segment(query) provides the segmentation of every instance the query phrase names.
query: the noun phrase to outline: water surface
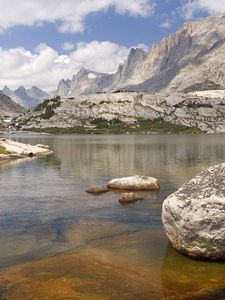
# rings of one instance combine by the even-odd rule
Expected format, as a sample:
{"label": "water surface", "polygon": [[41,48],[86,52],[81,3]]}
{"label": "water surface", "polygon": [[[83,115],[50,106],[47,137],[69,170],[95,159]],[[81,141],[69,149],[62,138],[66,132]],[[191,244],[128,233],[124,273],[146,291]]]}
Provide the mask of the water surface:
{"label": "water surface", "polygon": [[[160,299],[225,299],[225,265],[221,263],[211,263],[195,261],[178,254],[169,244],[162,227],[161,218],[161,209],[163,200],[187,181],[209,166],[225,161],[225,142],[224,135],[159,135],[133,136],[60,136],[48,135],[22,134],[11,136],[14,140],[33,144],[41,143],[50,145],[55,154],[45,158],[22,160],[0,165],[0,236],[1,240],[0,253],[0,299],[14,299]],[[85,193],[86,188],[94,184],[104,184],[113,178],[136,174],[154,176],[160,180],[161,188],[159,192],[143,193],[144,200],[123,207],[118,203],[119,193],[112,192],[99,196],[93,196]]]}

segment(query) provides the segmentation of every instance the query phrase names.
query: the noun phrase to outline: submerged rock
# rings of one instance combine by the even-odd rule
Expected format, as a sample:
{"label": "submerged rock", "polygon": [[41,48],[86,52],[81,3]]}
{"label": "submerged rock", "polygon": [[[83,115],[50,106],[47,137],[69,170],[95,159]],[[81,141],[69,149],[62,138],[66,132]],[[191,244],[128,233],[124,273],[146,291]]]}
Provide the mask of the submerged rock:
{"label": "submerged rock", "polygon": [[121,194],[120,199],[119,197],[119,202],[122,204],[127,204],[135,202],[139,200],[143,200],[143,198],[139,196],[135,193],[131,192],[132,193],[125,193]]}
{"label": "submerged rock", "polygon": [[192,257],[203,259],[207,258],[212,260],[225,259],[225,163],[212,167],[204,171],[199,175],[184,185],[176,192],[168,197],[163,204],[162,219],[166,233],[174,248],[175,248],[179,251]]}
{"label": "submerged rock", "polygon": [[107,186],[95,185],[90,187],[85,191],[88,193],[97,194],[109,192],[110,190]]}
{"label": "submerged rock", "polygon": [[137,176],[133,176],[127,177],[114,179],[109,182],[107,186],[112,189],[129,190],[158,190],[160,186],[159,183],[159,182],[156,178],[145,176],[135,175]]}

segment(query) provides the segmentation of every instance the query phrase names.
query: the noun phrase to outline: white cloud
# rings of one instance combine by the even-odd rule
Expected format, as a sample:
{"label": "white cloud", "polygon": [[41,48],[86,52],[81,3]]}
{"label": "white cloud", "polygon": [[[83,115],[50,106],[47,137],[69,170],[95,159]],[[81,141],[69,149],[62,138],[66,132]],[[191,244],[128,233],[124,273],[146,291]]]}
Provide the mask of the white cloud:
{"label": "white cloud", "polygon": [[0,30],[3,31],[17,25],[24,25],[26,26],[39,25],[45,22],[57,23],[58,29],[62,32],[78,32],[83,31],[85,18],[90,14],[101,11],[105,11],[110,8],[114,8],[118,14],[127,14],[134,16],[141,16],[143,17],[148,16],[153,13],[155,5],[154,6],[153,0],[79,0],[37,0],[0,0],[1,13],[0,22]]}
{"label": "white cloud", "polygon": [[16,88],[21,85],[28,87],[36,85],[46,90],[50,91],[55,89],[58,83],[61,78],[71,78],[82,66],[88,69],[99,72],[112,72],[116,71],[119,64],[124,61],[128,54],[129,49],[123,46],[107,41],[100,42],[96,41],[93,41],[89,43],[79,43],[76,45],[76,49],[67,55],[59,55],[59,53],[45,44],[41,44],[32,52],[22,48],[6,49],[0,48],[0,62],[1,70],[0,87],[7,85],[11,88]]}
{"label": "white cloud", "polygon": [[173,23],[172,20],[166,19],[162,24],[161,22],[160,27],[163,28],[167,29],[172,27]]}
{"label": "white cloud", "polygon": [[69,42],[64,42],[62,45],[62,49],[66,51],[69,51],[74,49],[75,47],[75,45],[73,43]]}
{"label": "white cloud", "polygon": [[204,11],[209,13],[210,14],[220,14],[225,12],[225,0],[186,0],[183,4],[182,10],[186,18],[192,18],[195,13],[200,11]]}

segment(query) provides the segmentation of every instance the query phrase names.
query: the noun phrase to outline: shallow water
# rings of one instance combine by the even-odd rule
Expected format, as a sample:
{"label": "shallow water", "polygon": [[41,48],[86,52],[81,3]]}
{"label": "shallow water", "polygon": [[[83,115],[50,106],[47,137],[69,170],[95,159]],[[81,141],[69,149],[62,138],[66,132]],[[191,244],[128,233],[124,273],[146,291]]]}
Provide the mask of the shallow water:
{"label": "shallow water", "polygon": [[[15,140],[33,144],[41,143],[49,144],[55,154],[45,158],[22,160],[0,165],[0,188],[1,192],[0,205],[0,299],[225,299],[225,264],[194,261],[179,254],[169,245],[161,224],[161,208],[163,200],[185,182],[209,166],[225,161],[225,135],[158,135],[136,136],[63,136],[22,134],[9,136]],[[93,196],[85,193],[85,189],[91,185],[107,183],[112,178],[135,174],[140,174],[154,176],[160,180],[161,188],[159,192],[144,193],[144,200],[122,207],[118,202],[119,194],[111,192],[100,196]],[[91,289],[90,280],[94,280],[95,284]],[[72,286],[79,279],[79,286]],[[50,287],[56,292],[49,294]],[[33,271],[34,265],[38,285]],[[46,274],[48,274],[48,283],[46,286]],[[69,278],[73,278],[73,283],[67,280]],[[61,289],[55,289],[60,283]],[[54,274],[58,274],[57,281]]]}

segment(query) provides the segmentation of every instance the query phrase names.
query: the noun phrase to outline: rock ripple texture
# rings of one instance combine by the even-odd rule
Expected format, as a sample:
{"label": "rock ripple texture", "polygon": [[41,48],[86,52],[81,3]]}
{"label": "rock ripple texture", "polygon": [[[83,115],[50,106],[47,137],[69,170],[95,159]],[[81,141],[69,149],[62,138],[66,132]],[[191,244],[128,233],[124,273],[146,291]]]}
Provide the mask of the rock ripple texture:
{"label": "rock ripple texture", "polygon": [[174,248],[183,253],[195,258],[216,260],[225,259],[225,162],[223,164],[211,167],[184,185],[176,192],[168,197],[163,204],[162,219],[166,233]]}

